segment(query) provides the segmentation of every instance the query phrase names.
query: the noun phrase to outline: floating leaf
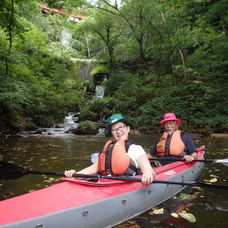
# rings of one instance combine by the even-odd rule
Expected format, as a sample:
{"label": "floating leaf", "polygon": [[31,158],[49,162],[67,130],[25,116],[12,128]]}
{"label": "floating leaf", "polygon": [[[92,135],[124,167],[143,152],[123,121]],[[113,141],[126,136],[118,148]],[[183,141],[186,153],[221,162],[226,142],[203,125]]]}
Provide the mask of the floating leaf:
{"label": "floating leaf", "polygon": [[171,213],[171,217],[172,216],[176,218],[180,218],[179,217],[178,213]]}
{"label": "floating leaf", "polygon": [[186,208],[188,208],[194,205],[192,204],[194,203],[189,203],[191,202],[187,203],[186,204]]}
{"label": "floating leaf", "polygon": [[212,174],[211,173],[210,177],[217,178],[218,178],[220,177]]}
{"label": "floating leaf", "polygon": [[193,188],[201,191],[203,190],[203,188],[198,186],[193,186]]}
{"label": "floating leaf", "polygon": [[181,195],[181,198],[184,199],[190,200],[195,198],[195,195],[185,194]]}
{"label": "floating leaf", "polygon": [[201,192],[196,192],[193,194],[197,197],[200,196]]}
{"label": "floating leaf", "polygon": [[211,180],[204,179],[204,182],[209,182]]}
{"label": "floating leaf", "polygon": [[156,207],[152,208],[152,211],[148,213],[151,215],[158,214],[163,214],[164,213],[164,209],[163,208],[157,209],[159,208]]}
{"label": "floating leaf", "polygon": [[44,180],[43,183],[49,183],[55,180],[54,178],[49,178],[48,180]]}
{"label": "floating leaf", "polygon": [[217,182],[217,178],[214,178],[209,181],[212,183]]}
{"label": "floating leaf", "polygon": [[196,219],[194,215],[190,213],[179,212],[181,213],[178,213],[181,217],[189,221],[190,222],[196,222]]}
{"label": "floating leaf", "polygon": [[157,209],[153,210],[153,214],[164,214],[164,208],[159,208],[161,209]]}
{"label": "floating leaf", "polygon": [[186,208],[185,204],[181,205],[174,211],[177,212],[181,212]]}

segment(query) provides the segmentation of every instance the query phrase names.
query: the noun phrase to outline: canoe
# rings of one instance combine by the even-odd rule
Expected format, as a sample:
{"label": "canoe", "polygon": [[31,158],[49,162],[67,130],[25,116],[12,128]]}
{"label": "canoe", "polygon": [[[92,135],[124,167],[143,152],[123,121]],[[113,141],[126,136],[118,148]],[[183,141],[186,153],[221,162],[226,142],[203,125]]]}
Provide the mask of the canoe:
{"label": "canoe", "polygon": [[[72,178],[64,178],[58,183],[44,189],[33,192],[2,201],[0,203],[0,226],[3,228],[54,228],[60,228],[64,227],[71,228],[75,227],[86,228],[94,228],[111,227],[140,214],[156,206],[165,201],[184,189],[187,185],[175,184],[153,183],[144,187],[140,182],[118,180],[100,179],[96,182],[88,180]],[[175,181],[179,182],[194,181],[199,178],[203,170],[204,162],[198,162],[186,163],[182,161],[178,161],[155,169],[156,175],[156,180]],[[203,153],[202,151],[198,153],[198,159],[203,159]]]}

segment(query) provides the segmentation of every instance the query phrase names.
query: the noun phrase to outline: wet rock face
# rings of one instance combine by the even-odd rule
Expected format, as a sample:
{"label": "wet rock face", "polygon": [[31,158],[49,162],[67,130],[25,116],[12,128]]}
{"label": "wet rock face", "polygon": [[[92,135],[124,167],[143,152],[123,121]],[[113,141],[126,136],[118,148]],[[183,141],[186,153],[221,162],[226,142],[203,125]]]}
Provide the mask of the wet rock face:
{"label": "wet rock face", "polygon": [[63,122],[54,126],[46,128],[40,128],[34,131],[26,132],[22,132],[25,134],[32,134],[49,135],[58,136],[66,134],[73,134],[72,131],[76,129],[78,127],[78,123],[79,115],[78,113],[68,113],[63,120]]}
{"label": "wet rock face", "polygon": [[68,113],[64,118],[62,123],[57,124],[54,126],[40,128],[32,130],[24,131],[16,133],[9,133],[7,127],[6,128],[6,132],[4,135],[0,130],[0,137],[8,137],[14,135],[19,137],[25,135],[30,135],[32,134],[46,136],[62,136],[70,134],[83,135],[99,135],[104,136],[104,129],[106,125],[106,123],[100,122],[84,121],[80,121],[80,113]]}
{"label": "wet rock face", "polygon": [[0,120],[0,137],[4,137],[8,135],[15,135],[20,132],[20,129],[13,128],[8,126],[6,122],[1,122]]}

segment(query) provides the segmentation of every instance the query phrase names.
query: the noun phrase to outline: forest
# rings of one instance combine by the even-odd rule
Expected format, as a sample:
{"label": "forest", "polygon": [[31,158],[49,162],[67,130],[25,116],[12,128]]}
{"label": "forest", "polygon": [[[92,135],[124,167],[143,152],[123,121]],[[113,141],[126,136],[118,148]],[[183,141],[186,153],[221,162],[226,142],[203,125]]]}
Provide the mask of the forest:
{"label": "forest", "polygon": [[[1,0],[0,5],[0,135],[9,134],[15,134],[25,130],[33,130],[43,127],[48,127],[60,122],[68,112],[80,112],[80,121],[100,121],[102,115],[120,113],[133,122],[136,129],[143,133],[160,131],[159,121],[166,112],[174,112],[183,122],[182,129],[190,132],[209,133],[228,133],[228,0],[96,0],[92,1],[80,0],[67,0],[63,1],[51,0],[36,1],[32,0]],[[93,68],[87,81],[75,73],[72,58],[94,60]],[[94,99],[94,90],[93,75],[100,74],[108,74],[108,80],[101,83],[105,88],[104,98]],[[64,42],[63,34],[68,34],[68,42]]]}

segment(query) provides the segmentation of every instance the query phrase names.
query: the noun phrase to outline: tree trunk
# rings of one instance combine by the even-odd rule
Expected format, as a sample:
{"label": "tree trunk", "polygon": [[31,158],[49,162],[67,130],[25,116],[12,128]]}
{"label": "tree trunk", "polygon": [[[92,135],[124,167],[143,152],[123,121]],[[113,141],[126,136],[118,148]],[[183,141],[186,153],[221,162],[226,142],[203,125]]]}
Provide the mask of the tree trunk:
{"label": "tree trunk", "polygon": [[6,60],[6,75],[10,74],[9,73],[9,61],[11,53],[13,40],[13,35],[14,19],[14,0],[11,0],[11,7],[10,11],[9,24],[8,28],[9,34],[9,46],[7,55]]}

